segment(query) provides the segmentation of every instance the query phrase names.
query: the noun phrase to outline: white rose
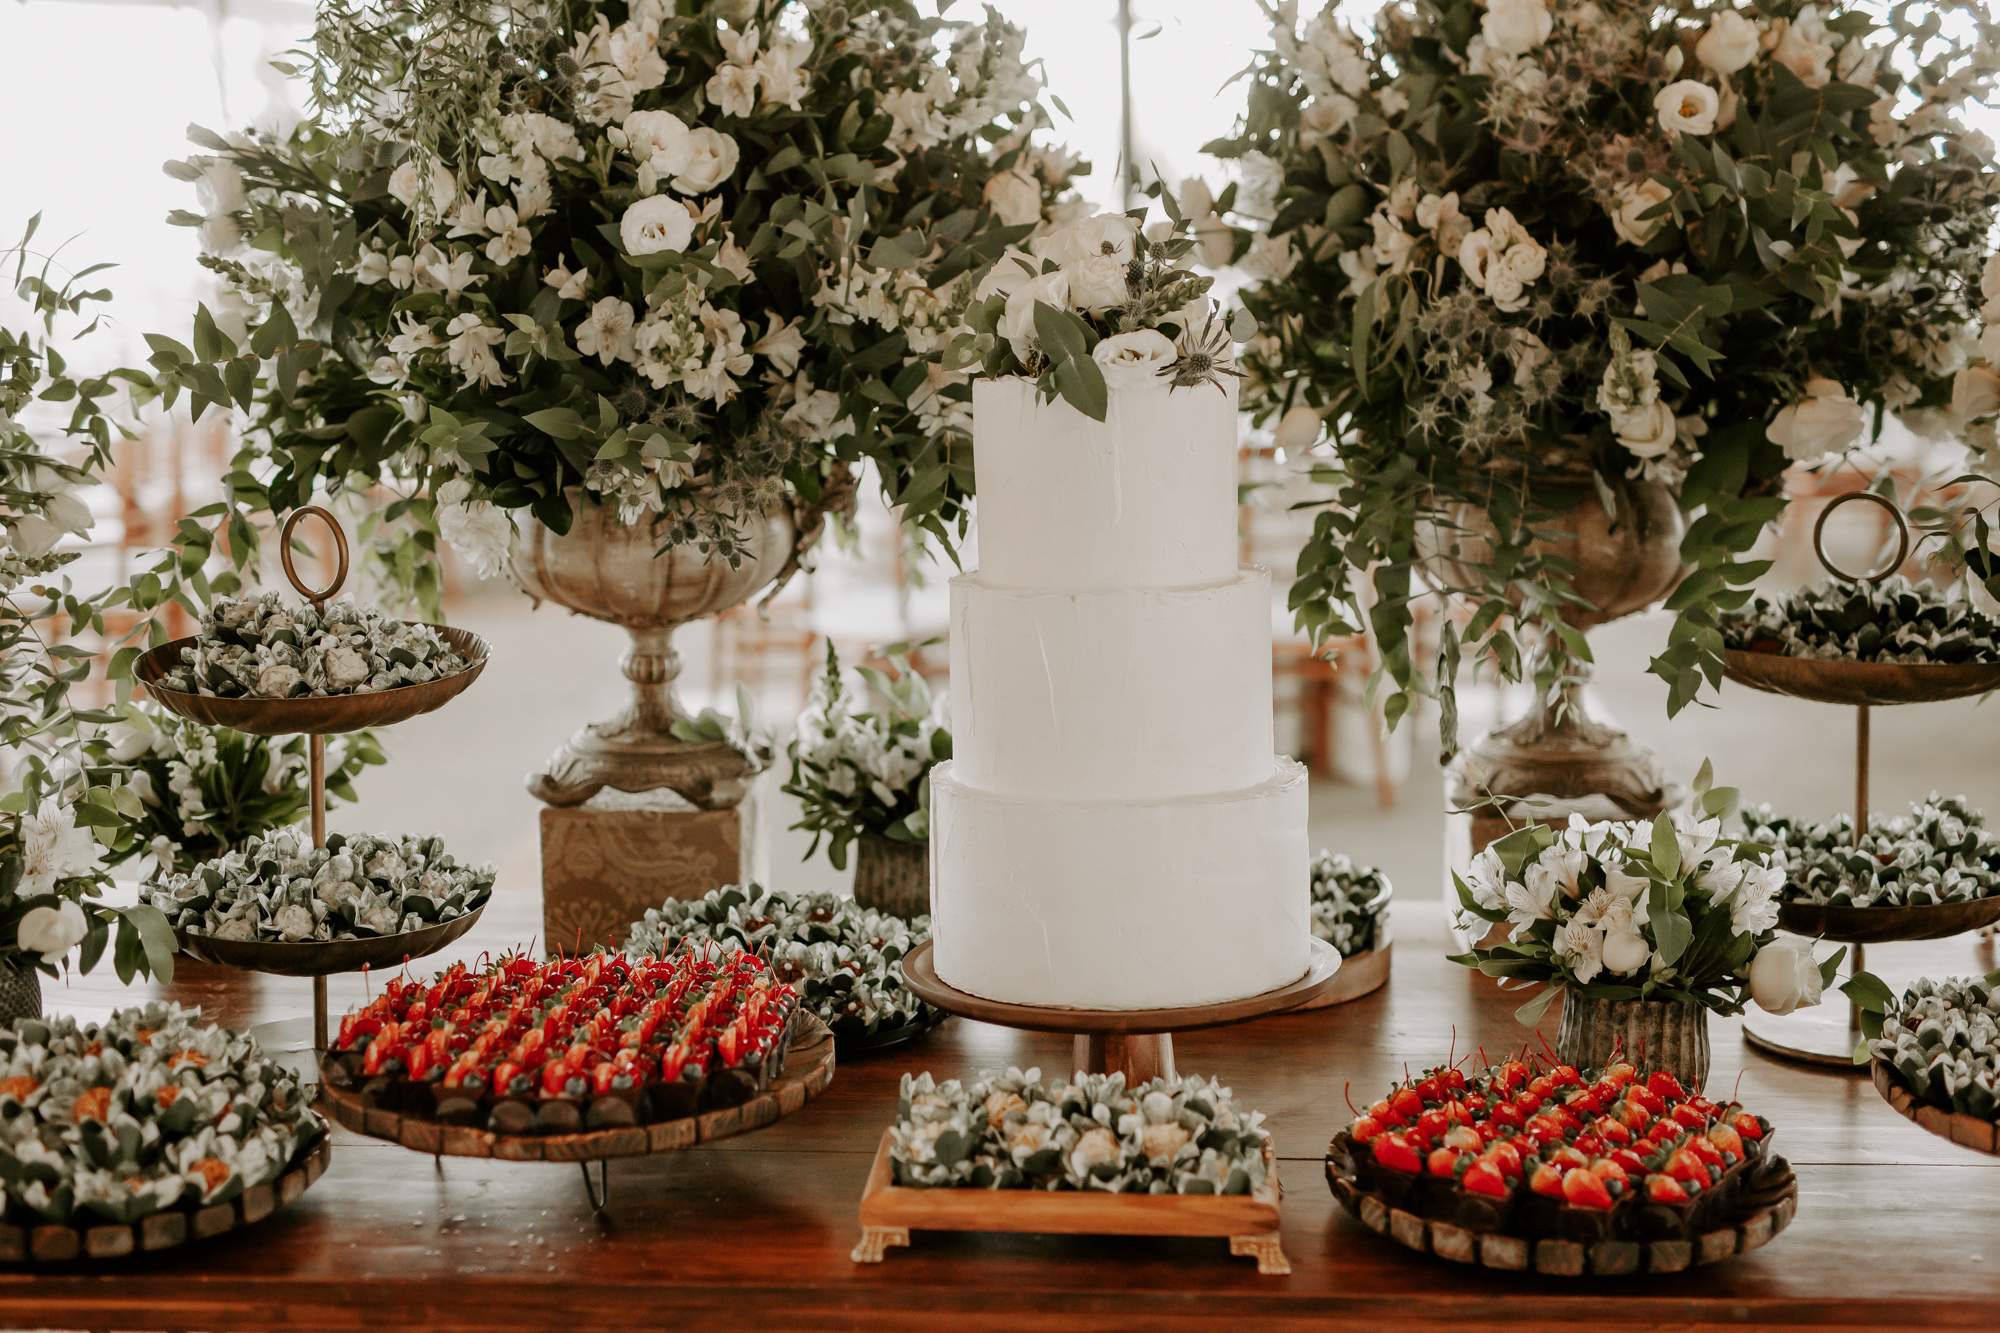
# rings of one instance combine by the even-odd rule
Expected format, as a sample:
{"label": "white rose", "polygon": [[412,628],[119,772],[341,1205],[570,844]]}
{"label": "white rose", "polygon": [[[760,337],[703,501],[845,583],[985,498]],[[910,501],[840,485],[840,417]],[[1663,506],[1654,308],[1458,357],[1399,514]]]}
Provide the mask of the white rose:
{"label": "white rose", "polygon": [[621,239],[628,255],[637,256],[667,251],[684,252],[693,236],[694,219],[685,205],[667,196],[654,196],[634,202],[625,212],[620,223]]}
{"label": "white rose", "polygon": [[[1957,425],[1961,427],[2000,411],[2000,375],[1989,365],[1972,365],[1958,371],[1953,382],[1951,413]],[[1988,337],[1982,335],[1983,351]],[[2000,331],[1988,329],[1987,336]]]}
{"label": "white rose", "polygon": [[1145,384],[1158,376],[1158,371],[1178,360],[1178,350],[1172,340],[1155,329],[1144,329],[1110,336],[1099,341],[1092,352],[1093,359],[1102,369],[1108,386]]}
{"label": "white rose", "polygon": [[1781,410],[1767,428],[1767,439],[1784,449],[1788,457],[1796,461],[1809,461],[1849,447],[1858,440],[1867,423],[1867,414],[1862,406],[1846,396],[1842,386],[1828,379],[1815,377],[1805,385],[1806,398]]}
{"label": "white rose", "polygon": [[1683,133],[1704,136],[1714,131],[1719,110],[1719,99],[1715,90],[1696,80],[1680,80],[1661,89],[1653,101],[1660,127],[1671,137]]}
{"label": "white rose", "polygon": [[1636,186],[1624,184],[1617,192],[1618,208],[1610,215],[1614,229],[1621,239],[1636,246],[1643,246],[1653,239],[1670,214],[1649,218],[1641,218],[1647,212],[1672,198],[1671,191],[1658,182],[1650,179]]}
{"label": "white rose", "polygon": [[670,179],[688,169],[692,153],[689,128],[681,119],[668,111],[634,111],[627,117],[622,126],[628,140],[628,150],[633,158],[643,164],[650,164],[656,177]]}
{"label": "white rose", "polygon": [[1025,363],[1036,348],[1039,340],[1035,323],[1035,311],[1037,303],[1046,303],[1058,309],[1068,309],[1070,304],[1068,275],[1060,270],[1030,279],[1008,296],[1005,310],[997,326],[998,334],[1011,343],[1017,357]]}
{"label": "white rose", "polygon": [[1480,29],[1489,47],[1507,54],[1519,56],[1539,46],[1548,39],[1552,30],[1553,16],[1542,0],[1490,0]]}
{"label": "white rose", "polygon": [[1291,408],[1282,416],[1274,433],[1274,446],[1285,451],[1287,455],[1295,456],[1308,450],[1316,444],[1322,431],[1323,421],[1321,413],[1312,407],[1301,404]]}
{"label": "white rose", "polygon": [[1695,57],[1704,67],[1725,78],[1744,68],[1755,60],[1760,49],[1761,35],[1756,25],[1734,10],[1725,10],[1717,15],[1695,46]]}
{"label": "white rose", "polygon": [[1677,428],[1674,412],[1667,404],[1657,399],[1645,407],[1633,412],[1613,415],[1613,428],[1618,441],[1637,458],[1647,459],[1662,457],[1669,452],[1675,443]]}
{"label": "white rose", "polygon": [[1781,943],[1772,943],[1761,949],[1752,961],[1749,980],[1751,995],[1758,1005],[1774,1015],[1786,1015],[1799,1008],[1816,1006],[1820,1003],[1823,984],[1819,968],[1813,961],[1809,950],[1803,950]]}
{"label": "white rose", "polygon": [[684,194],[701,194],[714,189],[732,176],[739,162],[739,149],[734,137],[703,127],[688,132],[688,165],[673,179],[673,188]]}
{"label": "white rose", "polygon": [[1127,264],[1110,255],[1095,255],[1066,264],[1062,271],[1068,276],[1071,299],[1077,308],[1096,314],[1126,305],[1130,298],[1127,280]]}
{"label": "white rose", "polygon": [[997,174],[987,182],[983,195],[984,201],[1004,226],[1018,226],[1036,223],[1041,220],[1042,188],[1037,182],[1017,170]]}
{"label": "white rose", "polygon": [[59,957],[80,942],[88,932],[88,921],[77,902],[65,900],[59,908],[40,906],[28,910],[17,926],[17,941],[22,949],[42,954],[46,958]]}

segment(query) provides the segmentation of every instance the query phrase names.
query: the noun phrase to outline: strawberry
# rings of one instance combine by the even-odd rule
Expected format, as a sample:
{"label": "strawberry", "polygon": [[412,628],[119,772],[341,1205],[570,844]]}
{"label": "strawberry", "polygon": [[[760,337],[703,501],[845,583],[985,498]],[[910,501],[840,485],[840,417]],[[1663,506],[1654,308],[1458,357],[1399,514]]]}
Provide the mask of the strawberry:
{"label": "strawberry", "polygon": [[1427,1167],[1430,1175],[1450,1177],[1454,1175],[1460,1154],[1457,1149],[1442,1146],[1430,1151],[1427,1162]]}
{"label": "strawberry", "polygon": [[1372,1116],[1365,1115],[1356,1119],[1350,1129],[1350,1136],[1356,1143],[1370,1144],[1383,1130],[1382,1123]]}
{"label": "strawberry", "polygon": [[1600,1209],[1610,1209],[1614,1202],[1603,1181],[1588,1169],[1576,1168],[1567,1172],[1562,1178],[1562,1192],[1566,1200],[1574,1206]]}
{"label": "strawberry", "polygon": [[1468,1125],[1454,1125],[1443,1135],[1443,1143],[1445,1147],[1458,1150],[1478,1152],[1483,1149],[1485,1143],[1477,1130]]}
{"label": "strawberry", "polygon": [[1526,1119],[1520,1109],[1507,1102],[1501,1102],[1492,1108],[1489,1118],[1490,1123],[1518,1130],[1524,1127]]}
{"label": "strawberry", "polygon": [[1404,1135],[1397,1133],[1385,1133],[1373,1139],[1373,1155],[1376,1162],[1385,1168],[1410,1174],[1420,1174],[1422,1166],[1415,1150]]}
{"label": "strawberry", "polygon": [[1544,1162],[1538,1166],[1530,1178],[1530,1188],[1534,1193],[1557,1198],[1564,1197],[1562,1169],[1552,1163]]}
{"label": "strawberry", "polygon": [[1742,1139],[1738,1131],[1726,1125],[1717,1125],[1708,1130],[1708,1138],[1729,1158],[1734,1161],[1743,1161],[1746,1155]]}
{"label": "strawberry", "polygon": [[1738,1135],[1745,1141],[1758,1141],[1765,1137],[1765,1132],[1761,1123],[1754,1115],[1744,1112],[1736,1115],[1732,1123]]}
{"label": "strawberry", "polygon": [[1482,1157],[1468,1166],[1462,1178],[1462,1183],[1467,1191],[1497,1198],[1506,1198],[1510,1191],[1509,1184],[1496,1163]]}
{"label": "strawberry", "polygon": [[1635,1136],[1622,1122],[1609,1116],[1602,1116],[1591,1124],[1592,1134],[1613,1145],[1626,1145],[1632,1143]]}
{"label": "strawberry", "polygon": [[1684,1100],[1688,1095],[1677,1077],[1669,1071],[1663,1069],[1654,1071],[1647,1080],[1647,1089],[1655,1095],[1664,1099]]}
{"label": "strawberry", "polygon": [[1570,1094],[1565,1100],[1564,1105],[1580,1116],[1594,1117],[1600,1114],[1603,1108],[1602,1102],[1592,1090],[1581,1089]]}
{"label": "strawberry", "polygon": [[1523,1165],[1521,1154],[1512,1142],[1503,1139],[1492,1143],[1483,1154],[1484,1159],[1495,1164],[1504,1176],[1511,1180],[1519,1178],[1522,1173]]}
{"label": "strawberry", "polygon": [[1711,1181],[1707,1165],[1684,1148],[1673,1152],[1666,1162],[1666,1173],[1684,1185],[1693,1185],[1698,1188],[1707,1186]]}
{"label": "strawberry", "polygon": [[1698,1109],[1689,1104],[1684,1103],[1673,1107],[1670,1117],[1680,1124],[1692,1130],[1700,1130],[1707,1125],[1710,1118]]}
{"label": "strawberry", "polygon": [[1643,1177],[1646,1173],[1646,1164],[1638,1154],[1628,1149],[1617,1149],[1610,1156],[1610,1160],[1615,1161],[1626,1170],[1628,1177]]}
{"label": "strawberry", "polygon": [[1686,1203],[1690,1196],[1679,1181],[1668,1175],[1662,1174],[1652,1174],[1645,1177],[1645,1188],[1647,1198],[1652,1201],[1673,1204]]}
{"label": "strawberry", "polygon": [[1629,1174],[1621,1164],[1610,1158],[1598,1158],[1591,1163],[1589,1169],[1595,1174],[1608,1183],[1614,1181],[1622,1187],[1630,1184]]}

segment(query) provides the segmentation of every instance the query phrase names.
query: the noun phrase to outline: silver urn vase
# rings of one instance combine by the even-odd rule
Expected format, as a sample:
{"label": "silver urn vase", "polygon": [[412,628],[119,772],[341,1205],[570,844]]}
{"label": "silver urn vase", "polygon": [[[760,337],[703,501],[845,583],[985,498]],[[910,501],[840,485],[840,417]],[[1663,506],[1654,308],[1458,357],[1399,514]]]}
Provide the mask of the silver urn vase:
{"label": "silver urn vase", "polygon": [[1690,1002],[1595,999],[1565,992],[1556,1050],[1560,1060],[1580,1070],[1599,1068],[1620,1058],[1640,1067],[1670,1070],[1690,1093],[1698,1092],[1705,1084],[1711,1064],[1707,1009]]}
{"label": "silver urn vase", "polygon": [[687,742],[672,736],[670,728],[684,715],[674,687],[683,663],[671,640],[675,627],[744,603],[787,570],[796,536],[791,516],[783,511],[739,520],[744,549],[736,566],[689,545],[660,549],[662,542],[650,525],[621,523],[617,510],[573,489],[569,493],[575,517],[568,533],[558,534],[531,517],[522,522],[510,554],[509,575],[533,598],[552,601],[576,613],[625,627],[633,642],[619,663],[632,688],[632,702],[613,718],[581,727],[526,784],[531,793],[551,806],[579,806],[606,787],[632,793],[668,789],[703,810],[736,806],[763,765],[725,742]]}

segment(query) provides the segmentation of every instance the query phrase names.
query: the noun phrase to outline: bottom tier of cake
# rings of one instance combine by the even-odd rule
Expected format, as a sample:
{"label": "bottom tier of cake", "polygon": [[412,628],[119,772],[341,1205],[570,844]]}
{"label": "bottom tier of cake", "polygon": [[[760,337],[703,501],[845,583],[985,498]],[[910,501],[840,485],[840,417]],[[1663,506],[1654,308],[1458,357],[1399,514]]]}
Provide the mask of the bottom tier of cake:
{"label": "bottom tier of cake", "polygon": [[1012,1003],[1098,1010],[1169,1008],[1216,1003],[1257,994],[1295,982],[1309,967],[1307,774],[1299,763],[1279,756],[1270,779],[1254,787],[1216,794],[1143,801],[1051,801],[999,795],[964,785],[947,762],[932,771],[932,923],[937,974],[948,985],[984,998]]}

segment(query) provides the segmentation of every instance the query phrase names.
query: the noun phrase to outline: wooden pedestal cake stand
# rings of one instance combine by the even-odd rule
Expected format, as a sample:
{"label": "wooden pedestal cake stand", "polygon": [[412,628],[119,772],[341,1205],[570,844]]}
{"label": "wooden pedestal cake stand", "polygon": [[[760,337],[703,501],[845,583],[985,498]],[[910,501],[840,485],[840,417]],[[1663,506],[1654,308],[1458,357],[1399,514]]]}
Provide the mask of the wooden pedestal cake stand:
{"label": "wooden pedestal cake stand", "polygon": [[[1871,707],[1936,702],[1976,696],[2000,688],[2000,664],[1889,663],[1806,658],[1731,649],[1725,653],[1725,674],[1731,681],[1768,693],[1856,708],[1856,789],[1854,822],[1856,846],[1868,830]],[[1786,932],[1850,945],[1849,974],[1865,970],[1865,944],[1945,938],[2000,922],[2000,897],[1938,904],[1872,907],[1834,906],[1789,902],[1780,905],[1778,926]],[[1878,583],[1903,564],[1910,542],[1907,523],[1896,504],[1871,492],[1854,492],[1838,497],[1823,510],[1814,532],[1815,555],[1833,576],[1853,584]],[[1853,1060],[1862,1032],[1859,1007],[1824,1004],[1781,1017],[1754,1010],[1746,1013],[1742,1032],[1752,1045],[1784,1057],[1853,1073],[1867,1072]],[[1837,568],[1826,555],[1821,536],[1828,518],[1841,504],[1856,500],[1871,501],[1888,511],[1900,535],[1898,553],[1879,573],[1856,577]]]}
{"label": "wooden pedestal cake stand", "polygon": [[943,982],[936,974],[932,940],[918,945],[903,959],[904,979],[920,998],[949,1013],[1002,1026],[1031,1031],[1074,1034],[1074,1067],[1086,1073],[1125,1073],[1128,1087],[1159,1077],[1176,1078],[1171,1033],[1218,1027],[1310,1005],[1336,987],[1342,960],[1331,944],[1313,938],[1307,972],[1291,984],[1253,996],[1207,1005],[1145,1010],[1093,1010],[1013,1004],[970,995]]}

